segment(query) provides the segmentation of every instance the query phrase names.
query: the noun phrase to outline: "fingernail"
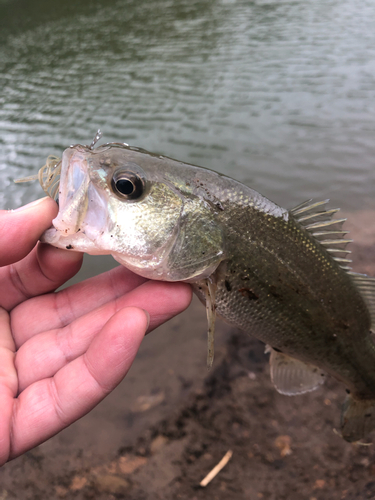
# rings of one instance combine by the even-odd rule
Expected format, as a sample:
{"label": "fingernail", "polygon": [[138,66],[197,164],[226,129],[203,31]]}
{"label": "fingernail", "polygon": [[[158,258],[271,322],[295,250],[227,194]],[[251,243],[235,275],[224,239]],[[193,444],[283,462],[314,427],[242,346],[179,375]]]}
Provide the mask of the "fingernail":
{"label": "fingernail", "polygon": [[145,313],[147,317],[148,322],[147,325],[147,330],[150,324],[150,316],[149,312],[143,309],[143,310]]}
{"label": "fingernail", "polygon": [[47,196],[45,197],[44,197],[29,203],[26,205],[13,210],[11,211],[14,212],[18,212],[32,208],[38,205],[44,201],[45,199],[50,198]]}

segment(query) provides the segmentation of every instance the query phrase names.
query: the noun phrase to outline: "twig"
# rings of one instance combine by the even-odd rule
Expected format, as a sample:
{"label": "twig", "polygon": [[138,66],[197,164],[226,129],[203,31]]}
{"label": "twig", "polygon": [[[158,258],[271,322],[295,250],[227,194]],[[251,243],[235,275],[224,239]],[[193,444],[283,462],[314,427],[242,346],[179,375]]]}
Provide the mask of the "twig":
{"label": "twig", "polygon": [[229,461],[231,458],[233,454],[232,450],[229,450],[224,456],[221,460],[206,476],[200,483],[201,488],[202,487],[206,487],[214,478],[225,466]]}

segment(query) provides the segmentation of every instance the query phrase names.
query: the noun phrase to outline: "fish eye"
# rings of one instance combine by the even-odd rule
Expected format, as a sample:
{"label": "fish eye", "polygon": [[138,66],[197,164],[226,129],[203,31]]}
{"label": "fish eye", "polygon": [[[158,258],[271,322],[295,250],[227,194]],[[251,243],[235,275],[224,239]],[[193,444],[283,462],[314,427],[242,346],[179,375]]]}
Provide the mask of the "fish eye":
{"label": "fish eye", "polygon": [[144,189],[144,180],[140,176],[133,172],[125,171],[120,171],[115,173],[112,179],[112,188],[115,194],[124,199],[130,200],[134,200],[142,196]]}

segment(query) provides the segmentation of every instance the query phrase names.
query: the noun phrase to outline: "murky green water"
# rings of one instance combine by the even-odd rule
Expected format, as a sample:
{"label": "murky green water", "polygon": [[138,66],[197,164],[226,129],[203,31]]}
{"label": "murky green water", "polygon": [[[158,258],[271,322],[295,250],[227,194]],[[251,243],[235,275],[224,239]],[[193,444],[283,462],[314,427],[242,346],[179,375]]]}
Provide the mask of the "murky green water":
{"label": "murky green water", "polygon": [[92,0],[49,2],[45,0],[0,0],[0,207],[13,208],[42,194],[38,185],[14,185],[11,179],[35,172],[49,153],[58,154],[71,143],[88,143],[99,126],[103,131],[105,141],[123,141],[223,172],[245,182],[275,201],[287,207],[309,198],[331,197],[333,204],[352,210],[371,203],[375,192],[375,11],[373,0],[257,1],[215,0]]}

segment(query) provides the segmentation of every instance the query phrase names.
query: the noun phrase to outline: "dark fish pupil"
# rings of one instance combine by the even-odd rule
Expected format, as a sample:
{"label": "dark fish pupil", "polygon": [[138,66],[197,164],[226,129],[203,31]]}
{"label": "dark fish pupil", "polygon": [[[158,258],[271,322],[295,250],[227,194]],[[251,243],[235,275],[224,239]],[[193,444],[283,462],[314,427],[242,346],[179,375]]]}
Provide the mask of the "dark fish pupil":
{"label": "dark fish pupil", "polygon": [[112,191],[122,200],[133,201],[141,197],[143,193],[144,189],[144,185],[143,178],[135,173],[134,172],[120,169],[113,173],[112,177],[111,182]]}
{"label": "dark fish pupil", "polygon": [[130,180],[126,179],[121,179],[116,182],[116,187],[119,192],[124,195],[131,195],[134,191],[135,187],[133,183]]}

